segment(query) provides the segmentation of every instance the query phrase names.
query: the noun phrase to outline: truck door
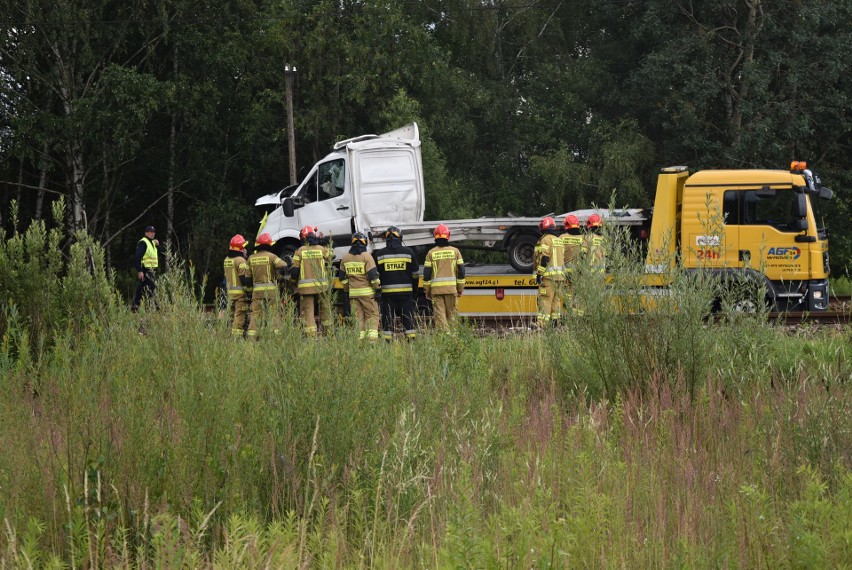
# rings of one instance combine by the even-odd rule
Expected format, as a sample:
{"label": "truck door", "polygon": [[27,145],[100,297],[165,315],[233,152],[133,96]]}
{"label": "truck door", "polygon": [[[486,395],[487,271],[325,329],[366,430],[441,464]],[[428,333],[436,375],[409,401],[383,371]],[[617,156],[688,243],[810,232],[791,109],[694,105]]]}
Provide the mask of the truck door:
{"label": "truck door", "polygon": [[300,228],[306,225],[317,226],[322,233],[333,238],[334,244],[338,247],[349,244],[352,231],[352,202],[344,158],[340,158],[318,164],[305,181],[299,192],[300,200],[304,205],[295,210]]}
{"label": "truck door", "polygon": [[752,189],[739,192],[739,233],[738,254],[741,261],[741,267],[750,267],[761,271],[772,281],[791,281],[809,278],[809,256],[801,246],[806,245],[795,240],[796,236],[802,233],[801,221],[806,215],[799,210],[806,209],[806,198],[804,194],[796,191],[791,187],[776,189],[767,187],[757,190]]}

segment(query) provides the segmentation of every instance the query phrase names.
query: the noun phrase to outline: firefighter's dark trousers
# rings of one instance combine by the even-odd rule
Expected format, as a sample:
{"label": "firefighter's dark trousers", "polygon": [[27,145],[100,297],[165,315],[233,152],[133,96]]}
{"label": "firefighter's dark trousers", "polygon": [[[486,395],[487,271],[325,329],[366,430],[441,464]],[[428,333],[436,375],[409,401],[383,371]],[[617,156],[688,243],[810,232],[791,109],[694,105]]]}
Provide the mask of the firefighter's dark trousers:
{"label": "firefighter's dark trousers", "polygon": [[393,338],[396,318],[401,317],[406,337],[410,339],[416,337],[415,310],[415,302],[411,293],[394,293],[390,294],[382,294],[381,299],[381,316],[383,336],[387,341]]}

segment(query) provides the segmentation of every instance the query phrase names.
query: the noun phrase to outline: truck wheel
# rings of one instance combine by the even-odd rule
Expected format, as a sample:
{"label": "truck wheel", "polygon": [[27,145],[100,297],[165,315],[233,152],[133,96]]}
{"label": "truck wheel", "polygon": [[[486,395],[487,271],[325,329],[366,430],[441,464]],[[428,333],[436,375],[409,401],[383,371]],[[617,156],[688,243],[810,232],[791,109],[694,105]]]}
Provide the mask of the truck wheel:
{"label": "truck wheel", "polygon": [[[775,310],[775,301],[768,295],[761,298],[756,292],[749,292],[737,291],[734,298],[728,301],[731,303],[730,308],[733,313],[738,314],[756,314],[762,310],[771,311]],[[714,304],[714,309],[717,305],[721,309],[721,300],[717,300]]]}
{"label": "truck wheel", "polygon": [[520,273],[529,274],[533,273],[534,252],[537,241],[537,237],[531,234],[526,233],[515,236],[511,241],[507,251],[509,262],[512,267]]}
{"label": "truck wheel", "polygon": [[736,313],[753,314],[758,312],[758,306],[756,302],[753,298],[743,298],[735,301],[731,309]]}

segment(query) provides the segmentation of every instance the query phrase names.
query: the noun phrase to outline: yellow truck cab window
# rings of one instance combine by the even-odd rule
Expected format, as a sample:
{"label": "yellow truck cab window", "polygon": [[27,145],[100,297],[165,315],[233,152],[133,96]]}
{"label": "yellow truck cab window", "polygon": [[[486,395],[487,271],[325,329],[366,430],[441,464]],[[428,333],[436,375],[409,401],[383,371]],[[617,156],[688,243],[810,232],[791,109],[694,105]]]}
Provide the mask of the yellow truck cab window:
{"label": "yellow truck cab window", "polygon": [[798,194],[792,191],[781,191],[770,197],[759,197],[755,191],[746,191],[744,195],[745,212],[747,221],[756,225],[769,225],[783,232],[792,232],[797,231],[794,226],[797,219],[796,206]]}
{"label": "yellow truck cab window", "polygon": [[767,225],[783,232],[799,232],[795,225],[799,217],[796,211],[798,196],[795,192],[789,190],[776,192],[774,196],[761,196],[753,190],[745,191],[725,191],[724,196],[724,219],[726,225]]}

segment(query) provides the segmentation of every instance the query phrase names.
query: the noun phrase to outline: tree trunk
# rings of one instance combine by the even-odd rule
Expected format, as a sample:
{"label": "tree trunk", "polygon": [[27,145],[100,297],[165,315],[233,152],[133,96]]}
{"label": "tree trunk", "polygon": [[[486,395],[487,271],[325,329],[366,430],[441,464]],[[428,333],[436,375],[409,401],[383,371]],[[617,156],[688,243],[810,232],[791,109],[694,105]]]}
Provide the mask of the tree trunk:
{"label": "tree trunk", "polygon": [[762,15],[762,0],[753,0],[746,2],[748,9],[745,32],[737,67],[733,72],[728,80],[735,82],[735,77],[740,76],[738,89],[736,89],[736,97],[730,113],[731,145],[735,148],[739,146],[742,129],[743,116],[742,111],[743,104],[747,101],[750,94],[750,81],[751,67],[754,61],[754,55],[756,42],[763,25],[763,20],[758,18]]}
{"label": "tree trunk", "polygon": [[[174,193],[176,162],[176,134],[177,112],[173,108],[171,115],[169,150],[169,164],[167,186],[167,210],[166,237],[165,241],[166,251],[172,251],[172,238],[174,234]],[[175,83],[177,82],[179,69],[178,60],[178,47],[175,43],[174,53],[173,70]]]}
{"label": "tree trunk", "polygon": [[[48,171],[46,160],[44,157],[41,162],[39,184],[39,188],[37,196],[34,219],[37,220],[41,220],[43,208]],[[47,158],[48,149],[46,141],[43,145],[42,156]]]}
{"label": "tree trunk", "polygon": [[85,180],[84,161],[83,154],[80,142],[75,138],[71,143],[68,153],[68,168],[71,179],[71,212],[72,232],[86,228],[86,221],[84,200]]}

